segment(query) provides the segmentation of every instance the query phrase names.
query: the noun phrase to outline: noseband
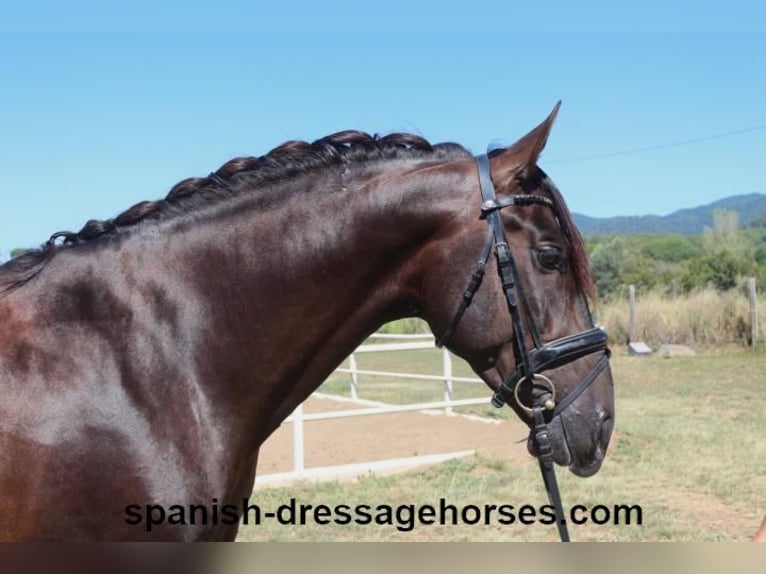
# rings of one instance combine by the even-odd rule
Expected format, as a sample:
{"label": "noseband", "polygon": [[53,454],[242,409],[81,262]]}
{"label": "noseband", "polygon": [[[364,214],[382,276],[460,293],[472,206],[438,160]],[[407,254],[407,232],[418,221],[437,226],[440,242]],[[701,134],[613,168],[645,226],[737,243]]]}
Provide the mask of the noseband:
{"label": "noseband", "polygon": [[[488,231],[481,255],[457,310],[445,331],[435,344],[440,347],[447,343],[481,285],[489,258],[494,248],[503,291],[511,318],[514,332],[513,341],[516,369],[506,377],[492,397],[493,406],[499,407],[514,402],[532,419],[534,440],[539,451],[538,458],[549,498],[557,512],[557,524],[562,541],[570,541],[554,471],[551,444],[546,424],[559,415],[583,393],[607,367],[609,358],[606,332],[595,325],[584,297],[583,298],[592,327],[588,330],[552,341],[543,343],[535,324],[529,303],[523,292],[518,272],[499,212],[506,207],[540,205],[556,210],[553,201],[546,197],[528,194],[520,194],[498,199],[491,179],[489,157],[485,154],[476,157],[482,200],[480,218],[488,222]],[[602,357],[591,371],[575,388],[556,404],[556,390],[551,380],[540,373],[572,362],[592,353],[603,353]],[[520,399],[519,390],[526,383],[550,396],[542,405],[526,405]],[[528,350],[526,343],[530,338],[534,347]],[[526,328],[522,316],[522,311],[526,317]]]}

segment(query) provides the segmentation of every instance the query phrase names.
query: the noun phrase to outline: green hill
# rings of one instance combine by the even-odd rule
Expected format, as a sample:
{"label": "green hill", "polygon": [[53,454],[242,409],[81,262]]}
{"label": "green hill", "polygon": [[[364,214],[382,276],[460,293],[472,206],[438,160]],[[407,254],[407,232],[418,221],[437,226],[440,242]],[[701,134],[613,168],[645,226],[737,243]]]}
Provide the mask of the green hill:
{"label": "green hill", "polygon": [[702,206],[679,210],[664,216],[653,215],[633,216],[622,216],[606,218],[596,218],[574,213],[575,222],[584,236],[639,234],[671,234],[694,235],[701,234],[705,227],[711,227],[713,223],[713,211],[718,210],[726,210],[738,212],[741,227],[762,220],[766,217],[766,194],[758,193],[732,196]]}

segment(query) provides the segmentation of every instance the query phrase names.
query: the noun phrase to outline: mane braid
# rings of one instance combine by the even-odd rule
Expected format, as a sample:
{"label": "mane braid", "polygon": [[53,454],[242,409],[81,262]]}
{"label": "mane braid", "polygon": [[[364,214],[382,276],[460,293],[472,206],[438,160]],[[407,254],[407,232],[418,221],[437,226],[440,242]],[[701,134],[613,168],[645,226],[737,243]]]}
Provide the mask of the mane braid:
{"label": "mane braid", "polygon": [[275,182],[321,168],[365,161],[394,159],[400,157],[429,157],[444,158],[470,155],[460,145],[448,143],[433,145],[420,136],[404,133],[393,133],[385,136],[373,135],[361,131],[347,130],[328,135],[311,143],[297,140],[288,141],[259,157],[244,157],[234,158],[206,177],[187,178],[173,186],[164,199],[140,202],[109,220],[89,220],[78,232],[60,231],[55,233],[38,249],[29,251],[0,266],[0,294],[22,286],[34,278],[54,255],[62,249],[69,248],[104,237],[110,237],[145,220],[185,212],[194,207],[207,204],[229,195],[245,184],[262,184]]}

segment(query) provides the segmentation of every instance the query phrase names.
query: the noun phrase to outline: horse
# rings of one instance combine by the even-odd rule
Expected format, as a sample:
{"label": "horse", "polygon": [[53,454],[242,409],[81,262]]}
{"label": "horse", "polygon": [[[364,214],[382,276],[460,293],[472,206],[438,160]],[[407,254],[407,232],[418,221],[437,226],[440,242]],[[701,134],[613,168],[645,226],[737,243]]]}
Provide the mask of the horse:
{"label": "horse", "polygon": [[[595,294],[583,242],[559,190],[537,164],[561,102],[544,121],[513,144],[483,156],[485,174],[467,149],[455,143],[432,144],[418,135],[397,133],[381,136],[348,129],[311,142],[291,140],[260,157],[235,157],[210,175],[181,181],[161,200],[140,202],[110,220],[90,220],[77,232],[55,232],[45,244],[0,266],[0,540],[234,540],[252,490],[260,445],[305,398],[368,336],[386,322],[405,317],[422,317],[443,345],[468,362],[502,404],[507,404],[532,428],[535,413],[561,399],[567,408],[544,411],[553,461],[582,477],[597,473],[604,459],[614,420],[613,383],[601,334],[596,349],[579,335],[597,332],[588,306]],[[496,189],[496,195],[485,193],[480,180]],[[529,452],[536,457],[540,450],[530,438]]]}

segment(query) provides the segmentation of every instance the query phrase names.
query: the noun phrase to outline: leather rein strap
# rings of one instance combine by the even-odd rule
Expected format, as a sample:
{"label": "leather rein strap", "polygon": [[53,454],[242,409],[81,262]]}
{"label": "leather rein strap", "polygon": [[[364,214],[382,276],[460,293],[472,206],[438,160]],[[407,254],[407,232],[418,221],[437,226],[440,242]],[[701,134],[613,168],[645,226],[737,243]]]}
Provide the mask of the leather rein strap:
{"label": "leather rein strap", "polygon": [[[491,179],[489,157],[485,154],[476,158],[482,201],[480,217],[488,222],[487,236],[479,259],[455,314],[436,344],[441,347],[450,339],[481,285],[489,258],[494,247],[502,288],[514,330],[513,344],[517,368],[503,382],[492,398],[493,406],[500,407],[515,401],[530,417],[533,439],[538,451],[538,460],[550,503],[555,508],[557,528],[562,541],[569,542],[569,535],[555,473],[551,442],[547,424],[582,394],[608,366],[609,353],[606,332],[595,326],[591,317],[592,328],[554,341],[543,343],[535,325],[528,301],[523,292],[518,273],[499,212],[504,208],[513,206],[540,205],[556,210],[553,201],[544,196],[520,194],[498,199]],[[538,373],[561,366],[590,354],[602,352],[603,356],[587,376],[556,405],[555,400],[555,388],[549,379]],[[544,405],[527,406],[519,400],[518,389],[526,382],[534,387],[541,387],[552,396]],[[530,350],[526,345],[528,337],[533,341],[534,348]],[[526,329],[522,316],[522,311],[527,316]]]}

